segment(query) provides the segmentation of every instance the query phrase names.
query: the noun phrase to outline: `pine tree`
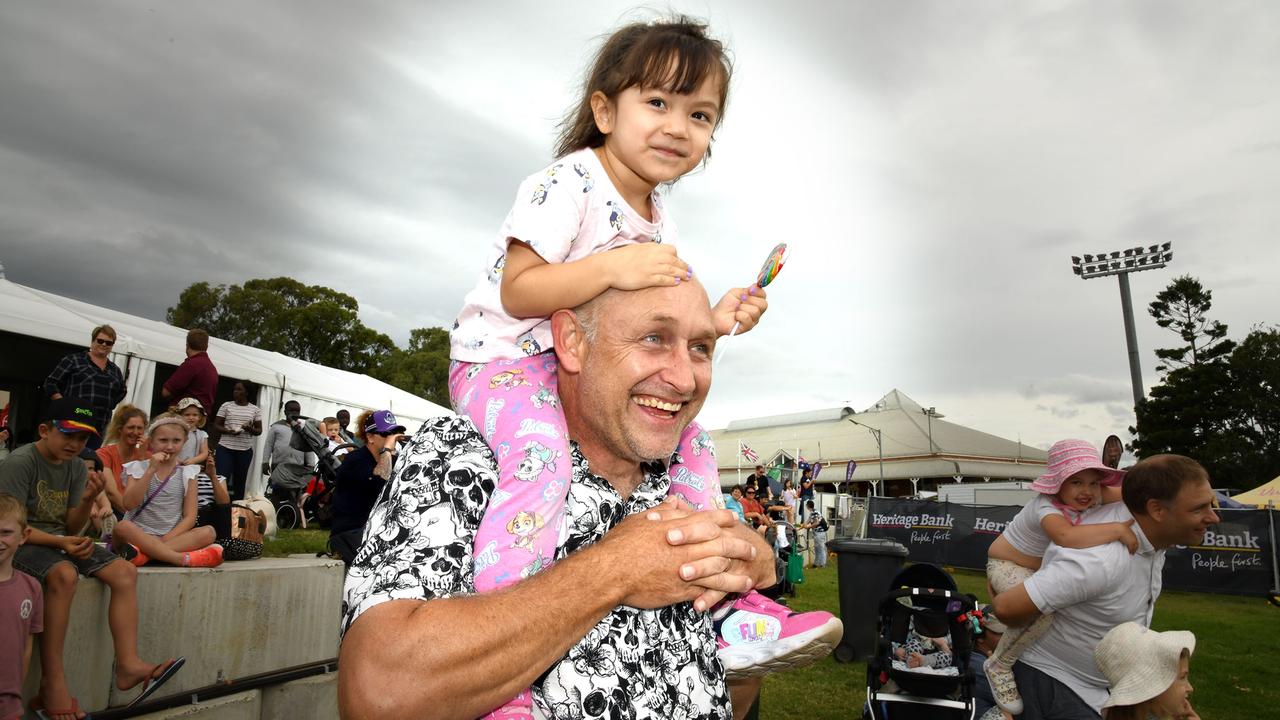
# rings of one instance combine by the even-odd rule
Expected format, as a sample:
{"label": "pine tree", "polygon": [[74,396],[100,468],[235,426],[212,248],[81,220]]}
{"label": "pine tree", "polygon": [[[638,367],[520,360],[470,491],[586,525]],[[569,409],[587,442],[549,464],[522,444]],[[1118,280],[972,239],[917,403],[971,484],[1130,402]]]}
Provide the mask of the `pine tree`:
{"label": "pine tree", "polygon": [[1206,316],[1212,305],[1212,292],[1203,288],[1198,279],[1187,275],[1176,278],[1149,306],[1149,312],[1161,328],[1172,329],[1185,344],[1180,347],[1156,349],[1156,355],[1163,363],[1157,366],[1158,371],[1167,372],[1173,369],[1220,361],[1234,350],[1235,343],[1226,339],[1227,325],[1215,320],[1209,320]]}

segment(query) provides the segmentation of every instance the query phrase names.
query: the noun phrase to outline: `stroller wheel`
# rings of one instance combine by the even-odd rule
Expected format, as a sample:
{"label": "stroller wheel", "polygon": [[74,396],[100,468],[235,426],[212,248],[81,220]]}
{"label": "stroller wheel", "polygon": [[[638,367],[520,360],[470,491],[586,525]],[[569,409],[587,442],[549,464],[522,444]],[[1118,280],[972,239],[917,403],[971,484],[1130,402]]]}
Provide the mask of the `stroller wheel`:
{"label": "stroller wheel", "polygon": [[297,508],[291,504],[281,504],[276,510],[276,523],[278,528],[285,530],[290,530],[296,528],[299,522],[299,514]]}

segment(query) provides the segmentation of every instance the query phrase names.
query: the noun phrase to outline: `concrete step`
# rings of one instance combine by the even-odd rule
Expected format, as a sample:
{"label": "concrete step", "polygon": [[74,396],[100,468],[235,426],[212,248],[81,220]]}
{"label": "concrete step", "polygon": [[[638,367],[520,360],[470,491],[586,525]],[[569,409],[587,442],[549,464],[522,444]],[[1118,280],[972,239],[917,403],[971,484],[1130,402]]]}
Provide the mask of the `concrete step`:
{"label": "concrete step", "polygon": [[[156,694],[166,695],[288,667],[337,657],[343,571],[341,561],[311,558],[272,558],[226,563],[215,569],[144,567],[138,573],[139,649],[142,658],[155,662],[171,657],[186,656],[186,666]],[[128,703],[140,690],[120,691],[114,687],[112,638],[107,621],[109,591],[100,581],[81,577],[73,603],[65,651],[66,676],[71,690],[86,711]],[[35,651],[23,698],[33,697],[39,688],[39,651]]]}

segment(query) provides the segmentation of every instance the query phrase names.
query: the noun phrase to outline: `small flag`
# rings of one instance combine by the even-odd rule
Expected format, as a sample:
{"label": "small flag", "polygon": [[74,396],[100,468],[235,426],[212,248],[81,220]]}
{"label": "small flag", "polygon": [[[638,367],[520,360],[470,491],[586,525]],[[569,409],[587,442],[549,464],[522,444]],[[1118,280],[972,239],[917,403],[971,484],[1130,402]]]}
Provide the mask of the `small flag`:
{"label": "small flag", "polygon": [[742,441],[739,441],[740,455],[747,461],[754,463],[759,461],[759,455]]}

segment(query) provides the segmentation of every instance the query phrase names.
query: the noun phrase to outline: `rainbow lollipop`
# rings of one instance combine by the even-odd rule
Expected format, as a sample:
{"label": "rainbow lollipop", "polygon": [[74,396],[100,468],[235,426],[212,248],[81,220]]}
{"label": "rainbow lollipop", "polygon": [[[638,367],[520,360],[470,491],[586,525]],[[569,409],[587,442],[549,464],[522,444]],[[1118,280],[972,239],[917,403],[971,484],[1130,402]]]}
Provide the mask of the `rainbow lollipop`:
{"label": "rainbow lollipop", "polygon": [[778,276],[786,261],[787,243],[779,243],[771,252],[760,270],[757,281],[757,286],[763,288],[770,284]]}
{"label": "rainbow lollipop", "polygon": [[[762,266],[757,278],[756,287],[764,288],[774,281],[785,264],[788,247],[786,243],[778,243],[773,249]],[[736,321],[728,337],[735,335],[741,324]],[[722,351],[719,358],[713,364],[713,369],[724,358],[724,351]]]}

